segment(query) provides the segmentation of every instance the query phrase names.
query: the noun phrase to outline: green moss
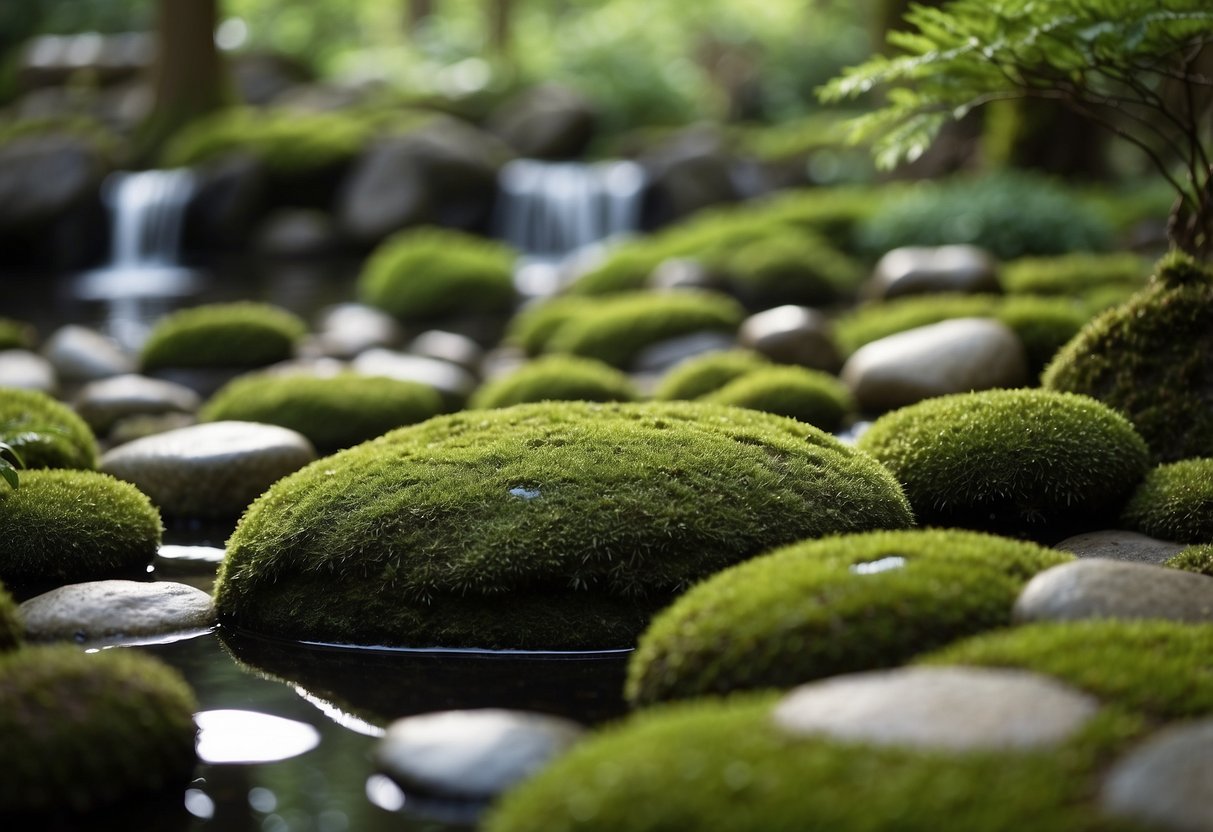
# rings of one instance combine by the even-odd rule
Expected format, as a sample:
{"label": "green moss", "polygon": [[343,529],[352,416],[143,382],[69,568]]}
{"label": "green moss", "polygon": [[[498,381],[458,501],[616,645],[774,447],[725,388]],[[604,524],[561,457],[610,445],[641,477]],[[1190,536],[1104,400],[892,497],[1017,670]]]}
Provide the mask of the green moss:
{"label": "green moss", "polygon": [[1200,544],[1188,547],[1175,555],[1164,563],[1165,566],[1206,575],[1213,576],[1213,544]]}
{"label": "green moss", "polygon": [[977,636],[921,658],[921,663],[1020,668],[1052,676],[1095,696],[1106,703],[1162,720],[1183,719],[1213,715],[1213,676],[1208,669],[1213,652],[1213,625],[1154,621],[1089,620],[1085,621],[1037,623]]}
{"label": "green moss", "polygon": [[142,350],[141,360],[145,371],[166,368],[201,367],[254,368],[289,359],[293,356],[295,344],[306,333],[306,325],[296,316],[275,306],[251,302],[206,305],[179,311],[162,318],[152,330]]}
{"label": "green moss", "polygon": [[801,367],[785,366],[773,366],[754,370],[727,383],[717,390],[702,397],[704,401],[759,410],[796,419],[833,433],[842,427],[845,419],[856,410],[855,403],[847,387],[830,374]]}
{"label": "green moss", "polygon": [[591,299],[575,296],[561,296],[544,300],[525,307],[511,318],[504,337],[506,343],[522,348],[528,355],[535,356],[544,352],[552,336],[567,322],[593,308],[596,302]]}
{"label": "green moss", "polygon": [[880,417],[858,441],[858,446],[886,465],[901,482],[921,523],[995,530],[1039,536],[1114,517],[1147,469],[1147,450],[1141,438],[1121,415],[1091,398],[1040,390],[997,390],[931,398]]}
{"label": "green moss", "polygon": [[20,488],[0,490],[0,539],[7,541],[0,559],[0,580],[15,588],[80,582],[142,572],[158,551],[161,532],[160,516],[145,495],[129,484],[95,471],[22,471]]}
{"label": "green moss", "polygon": [[318,377],[300,374],[284,375],[251,374],[232,381],[216,393],[198,413],[202,421],[249,421],[279,425],[303,433],[322,454],[338,450],[381,435],[394,428],[422,421],[440,413],[443,408],[442,396],[429,385],[395,379],[344,374],[332,377]]}
{"label": "green moss", "polygon": [[108,650],[89,655],[72,646],[33,647],[0,654],[0,733],[6,754],[4,778],[0,778],[0,812],[10,817],[24,813],[84,811],[132,797],[185,786],[195,766],[193,710],[197,706],[187,684],[176,671],[149,656],[130,650]]}
{"label": "green moss", "polygon": [[789,737],[781,732],[770,716],[773,697],[746,697],[652,709],[593,735],[512,792],[491,811],[484,825],[486,832],[672,832],[679,829],[700,832],[801,832],[805,830],[934,832],[943,829],[983,832],[1030,829],[1042,832],[1108,832],[1135,828],[1100,817],[1089,801],[1097,789],[1098,766],[1142,731],[1140,722],[1129,714],[1100,713],[1075,737],[1053,750],[1015,753],[1006,751],[954,754],[846,744],[813,737]]}
{"label": "green moss", "polygon": [[566,321],[553,335],[548,344],[549,351],[594,358],[616,367],[627,368],[639,353],[647,347],[664,340],[705,331],[733,333],[744,318],[744,311],[738,303],[727,296],[706,292],[679,291],[668,293],[636,292],[604,298],[591,309]]}
{"label": "green moss", "polygon": [[856,288],[861,280],[860,270],[854,262],[811,233],[801,232],[752,241],[723,259],[723,267],[729,275],[733,292],[750,308],[763,309],[785,304],[816,306],[829,304],[843,294]]}
{"label": "green moss", "polygon": [[383,242],[366,262],[358,281],[358,292],[363,301],[386,311],[404,322],[424,321],[460,314],[508,314],[516,300],[512,272],[515,255],[508,247],[470,234],[446,229],[422,228],[401,232]]}
{"label": "green moss", "polygon": [[1089,318],[1088,311],[1082,303],[1063,298],[1017,296],[1006,298],[999,303],[993,312],[993,316],[1014,331],[1024,345],[1030,371],[1035,375],[1043,369],[1057,352],[1078,333]]}
{"label": "green moss", "polygon": [[32,326],[25,322],[6,318],[0,318],[0,350],[17,349],[32,349],[35,339],[35,333]]}
{"label": "green moss", "polygon": [[719,573],[689,591],[658,616],[643,635],[629,666],[625,696],[634,705],[760,688],[785,688],[835,674],[895,666],[916,654],[981,631],[1009,625],[1012,606],[1024,582],[1039,570],[1070,560],[1072,556],[1031,544],[972,532],[923,530],[841,536],[792,545]]}
{"label": "green moss", "polygon": [[529,647],[539,649],[627,647],[651,611],[698,578],[778,544],[840,531],[904,527],[913,521],[893,480],[878,464],[809,426],[760,413],[708,405],[549,403],[449,415],[397,431],[315,463],[279,482],[249,508],[230,540],[215,592],[221,615],[228,624],[269,634],[320,641],[431,646]]}
{"label": "green moss", "polygon": [[91,469],[96,467],[98,454],[97,441],[87,425],[71,408],[40,392],[13,388],[0,388],[0,440],[16,448],[26,468],[64,468]]}
{"label": "green moss", "polygon": [[1160,263],[1151,286],[1131,298],[1128,302],[1093,319],[1057,355],[1041,377],[1046,388],[1090,395],[1125,414],[1145,439],[1155,462],[1167,462],[1196,456],[1213,456],[1213,275],[1179,254]]}
{"label": "green moss", "polygon": [[0,582],[0,654],[20,646],[23,639],[23,627],[17,605],[3,584]]}
{"label": "green moss", "polygon": [[1149,262],[1135,254],[1123,252],[1104,254],[1082,253],[1040,258],[1021,258],[1003,265],[1000,275],[1000,281],[1005,291],[1011,294],[1079,297],[1093,290],[1111,286],[1138,289],[1143,287],[1150,272]]}
{"label": "green moss", "polygon": [[1213,458],[1195,458],[1158,466],[1150,471],[1129,500],[1122,515],[1123,526],[1160,539],[1190,543],[1213,543]]}
{"label": "green moss", "polygon": [[518,404],[548,400],[578,400],[600,402],[637,400],[639,393],[627,375],[599,361],[571,356],[554,355],[541,358],[524,365],[509,375],[485,384],[474,393],[469,403],[472,408],[498,408]]}
{"label": "green moss", "polygon": [[772,367],[771,363],[759,353],[747,350],[724,350],[693,357],[674,366],[663,376],[654,392],[654,398],[661,400],[692,400],[716,391],[727,383],[752,371]]}

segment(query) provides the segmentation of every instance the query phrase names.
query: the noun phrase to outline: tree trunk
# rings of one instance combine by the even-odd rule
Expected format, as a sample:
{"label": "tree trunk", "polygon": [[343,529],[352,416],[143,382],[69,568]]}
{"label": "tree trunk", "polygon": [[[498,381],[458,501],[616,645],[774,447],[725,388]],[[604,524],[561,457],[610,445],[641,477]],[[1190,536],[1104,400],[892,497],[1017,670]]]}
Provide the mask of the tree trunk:
{"label": "tree trunk", "polygon": [[1170,242],[1201,262],[1213,263],[1213,166],[1205,172],[1203,180],[1199,185],[1196,198],[1180,199],[1173,206],[1169,219],[1167,231]]}

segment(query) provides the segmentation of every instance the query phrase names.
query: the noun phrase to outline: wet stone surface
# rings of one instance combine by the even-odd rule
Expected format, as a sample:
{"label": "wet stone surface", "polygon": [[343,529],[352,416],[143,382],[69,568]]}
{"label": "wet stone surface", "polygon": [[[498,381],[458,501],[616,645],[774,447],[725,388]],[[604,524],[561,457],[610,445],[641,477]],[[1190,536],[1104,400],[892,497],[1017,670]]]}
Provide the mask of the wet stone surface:
{"label": "wet stone surface", "polygon": [[1160,540],[1135,532],[1123,530],[1100,530],[1072,536],[1054,545],[1055,549],[1071,552],[1079,558],[1098,558],[1119,561],[1159,565],[1186,548],[1186,544],[1176,543]]}
{"label": "wet stone surface", "polygon": [[93,380],[135,372],[135,360],[112,340],[89,328],[75,325],[67,325],[55,331],[42,347],[42,354],[51,363],[61,378],[84,381]]}
{"label": "wet stone surface", "polygon": [[1099,559],[1087,559],[1059,565],[1038,574],[1025,586],[1014,606],[1013,618],[1020,622],[1101,618],[1134,619],[1162,619],[1193,622],[1213,622],[1213,577],[1150,565]]}
{"label": "wet stone surface", "polygon": [[169,413],[194,413],[201,404],[201,399],[192,389],[175,383],[133,374],[125,374],[92,382],[84,386],[77,395],[74,404],[76,411],[96,433],[103,435],[122,419],[133,416],[157,415]]}
{"label": "wet stone surface", "polygon": [[979,247],[968,245],[947,245],[935,247],[904,247],[891,250],[879,260],[865,289],[868,296],[884,299],[908,295],[947,292],[952,293],[1000,293],[1001,288],[997,273],[997,263],[989,253]]}
{"label": "wet stone surface", "polygon": [[149,638],[207,629],[215,625],[215,612],[213,602],[207,593],[187,585],[163,581],[151,583],[122,580],[107,580],[63,586],[30,599],[21,605],[20,610],[26,637],[32,641],[69,640],[84,643]]}
{"label": "wet stone surface", "polygon": [[842,362],[828,321],[822,313],[809,307],[784,305],[753,314],[743,322],[738,333],[739,346],[756,351],[775,362],[798,365],[830,372],[837,371]]}

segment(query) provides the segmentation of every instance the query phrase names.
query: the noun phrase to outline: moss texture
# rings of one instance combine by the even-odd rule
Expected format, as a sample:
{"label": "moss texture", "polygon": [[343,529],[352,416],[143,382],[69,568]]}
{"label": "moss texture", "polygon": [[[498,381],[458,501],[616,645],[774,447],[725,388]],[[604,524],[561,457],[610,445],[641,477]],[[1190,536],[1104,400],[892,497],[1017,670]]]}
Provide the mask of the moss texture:
{"label": "moss texture", "polygon": [[433,228],[422,228],[402,232],[383,242],[367,260],[358,281],[358,291],[362,301],[388,312],[403,322],[418,322],[462,314],[509,314],[516,299],[513,283],[514,252],[506,246],[464,232]]}
{"label": "moss texture", "polygon": [[127,798],[183,786],[189,780],[195,764],[193,712],[196,706],[189,687],[176,671],[150,657],[132,650],[109,650],[89,655],[72,646],[33,647],[0,654],[0,734],[6,754],[5,775],[0,781],[0,813],[11,815],[42,812],[86,811]]}
{"label": "moss texture", "polygon": [[1130,287],[1137,289],[1143,288],[1150,273],[1150,263],[1137,255],[1123,252],[1104,254],[1077,253],[1051,257],[1018,259],[1004,265],[1000,273],[1000,281],[1005,291],[1011,294],[1080,297],[1096,289],[1108,287]]}
{"label": "moss texture", "polygon": [[603,299],[582,314],[576,315],[559,327],[547,344],[550,351],[594,358],[616,367],[627,368],[642,350],[661,341],[704,331],[734,333],[744,317],[744,310],[736,301],[724,295],[707,292],[680,291],[668,293],[636,292]]}
{"label": "moss texture", "polygon": [[236,379],[217,392],[198,413],[202,421],[234,420],[268,423],[290,428],[306,436],[322,454],[348,447],[381,435],[395,428],[420,422],[443,411],[442,396],[434,389],[424,384],[387,378],[346,374],[330,377],[255,374]]}
{"label": "moss texture", "polygon": [[883,415],[858,439],[858,446],[887,466],[901,483],[921,523],[984,529],[1042,538],[1115,517],[1148,468],[1146,445],[1124,417],[1090,397],[1035,389],[988,391],[937,397]]}
{"label": "moss texture", "polygon": [[917,530],[840,536],[792,545],[719,573],[687,592],[656,618],[642,637],[630,663],[625,696],[634,705],[761,688],[785,688],[835,674],[896,666],[913,655],[981,631],[1009,625],[1012,607],[1022,585],[1039,570],[1070,560],[1071,556],[1031,544],[972,532]]}
{"label": "moss texture", "polygon": [[19,647],[23,639],[23,629],[17,605],[3,584],[0,582],[0,653]]}
{"label": "moss texture", "polygon": [[472,408],[498,408],[518,404],[551,400],[578,400],[599,402],[620,401],[633,401],[639,398],[639,392],[626,374],[600,361],[572,356],[555,355],[540,358],[525,365],[508,375],[485,384],[474,393],[469,402]]}
{"label": "moss texture", "polygon": [[15,448],[26,468],[59,468],[92,469],[96,467],[99,452],[95,437],[87,425],[72,409],[41,392],[11,388],[0,388],[0,439]]}
{"label": "moss texture", "polygon": [[1123,526],[1160,539],[1189,543],[1213,542],[1213,458],[1197,458],[1161,465],[1150,471],[1129,500],[1122,515]]}
{"label": "moss texture", "polygon": [[662,377],[654,392],[654,398],[661,400],[692,400],[716,391],[729,382],[753,371],[773,366],[769,360],[757,352],[737,349],[713,352],[691,358],[676,365]]}
{"label": "moss texture", "polygon": [[0,350],[17,349],[32,349],[35,339],[35,332],[32,326],[26,322],[7,318],[0,318]]}
{"label": "moss texture", "polygon": [[544,352],[550,339],[566,322],[592,308],[596,304],[592,299],[575,296],[561,296],[544,300],[523,308],[509,322],[504,338],[505,342],[521,348],[530,356],[536,356]]}
{"label": "moss texture", "polygon": [[1150,287],[1134,296],[1128,302],[1093,319],[1058,353],[1041,378],[1046,388],[1089,395],[1126,414],[1145,439],[1155,462],[1168,462],[1190,457],[1213,456],[1213,275],[1182,255],[1174,254],[1160,262]]}
{"label": "moss texture", "polygon": [[443,416],[328,457],[279,482],[249,508],[232,537],[216,584],[216,600],[223,620],[234,626],[277,636],[331,642],[559,649],[629,646],[652,611],[697,579],[775,545],[841,531],[906,527],[913,521],[896,483],[880,465],[811,427],[753,411],[699,404],[623,404],[547,403]]}
{"label": "moss texture", "polygon": [[1213,576],[1213,544],[1199,544],[1184,549],[1165,562],[1165,566],[1206,575]]}
{"label": "moss texture", "polygon": [[195,367],[255,368],[286,360],[293,356],[295,345],[306,333],[306,324],[295,315],[272,305],[253,302],[239,302],[206,305],[183,310],[166,316],[160,320],[149,335],[140,356],[144,370]]}
{"label": "moss texture", "polygon": [[729,276],[731,291],[751,309],[763,309],[785,304],[816,306],[829,304],[855,288],[861,280],[861,274],[855,263],[815,235],[802,232],[792,232],[750,242],[720,260],[720,264]]}
{"label": "moss texture", "polygon": [[702,401],[735,406],[762,411],[799,420],[828,432],[840,430],[849,415],[856,411],[856,405],[847,387],[830,374],[801,367],[780,366],[756,369],[727,383],[717,390],[702,397]]}
{"label": "moss texture", "polygon": [[160,516],[147,497],[131,485],[95,471],[22,471],[20,489],[0,489],[0,538],[7,541],[0,559],[0,579],[15,588],[42,587],[107,578],[142,572],[158,552],[161,534]]}

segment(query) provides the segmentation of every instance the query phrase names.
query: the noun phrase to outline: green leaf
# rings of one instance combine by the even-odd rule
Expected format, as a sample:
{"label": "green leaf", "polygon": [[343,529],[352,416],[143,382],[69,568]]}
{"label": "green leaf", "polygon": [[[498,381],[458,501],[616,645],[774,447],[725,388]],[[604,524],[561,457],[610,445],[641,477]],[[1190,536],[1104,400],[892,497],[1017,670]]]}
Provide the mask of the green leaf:
{"label": "green leaf", "polygon": [[0,478],[3,478],[13,490],[19,489],[19,476],[16,470],[11,464],[4,460],[0,460]]}

